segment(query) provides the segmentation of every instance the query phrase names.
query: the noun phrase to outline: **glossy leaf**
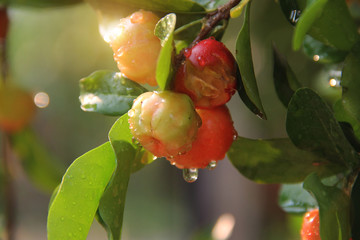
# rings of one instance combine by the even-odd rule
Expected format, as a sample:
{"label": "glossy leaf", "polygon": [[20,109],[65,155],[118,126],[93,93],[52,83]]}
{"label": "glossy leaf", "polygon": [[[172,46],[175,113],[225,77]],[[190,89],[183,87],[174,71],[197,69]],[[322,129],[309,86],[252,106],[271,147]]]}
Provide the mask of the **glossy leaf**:
{"label": "glossy leaf", "polygon": [[172,60],[174,52],[173,41],[173,33],[175,28],[176,22],[176,15],[172,13],[167,15],[160,20],[157,24],[155,28],[155,35],[160,39],[162,48],[161,49],[158,59],[156,71],[156,79],[160,89],[164,90],[169,87],[169,83],[172,78],[173,72]]}
{"label": "glossy leaf", "polygon": [[360,119],[360,83],[359,79],[360,73],[360,43],[347,57],[345,60],[341,78],[342,94],[342,104],[345,110],[351,114],[359,123]]}
{"label": "glossy leaf", "polygon": [[127,78],[119,72],[115,72],[108,70],[100,70],[93,73],[87,77],[80,80],[80,97],[81,107],[84,111],[101,113],[107,115],[118,116],[127,112],[131,107],[134,99],[139,95],[147,91],[145,88],[133,81]]}
{"label": "glossy leaf", "polygon": [[109,133],[109,138],[112,142],[115,141],[119,142],[123,141],[131,144],[133,148],[137,151],[137,157],[136,157],[132,167],[132,172],[135,172],[153,161],[153,156],[142,148],[133,138],[129,128],[128,118],[128,114],[125,114],[117,120],[112,127]]}
{"label": "glossy leaf", "polygon": [[330,108],[328,106],[313,90],[306,88],[301,88],[295,92],[288,106],[286,126],[288,135],[292,141],[298,148],[315,153],[319,157],[326,159],[333,163],[350,168],[354,167],[357,164],[358,160],[357,154],[347,140],[342,131]]}
{"label": "glossy leaf", "polygon": [[48,240],[57,240],[72,239],[81,240],[86,238],[98,207],[100,199],[116,167],[115,155],[110,143],[108,142],[86,153],[74,161],[68,169],[64,176],[58,192],[49,209],[47,229],[48,227]]}
{"label": "glossy leaf", "polygon": [[324,63],[336,63],[340,62],[344,60],[348,53],[349,52],[339,50],[335,48],[328,46],[308,35],[306,35],[304,40],[303,47],[304,52],[309,58],[314,59],[314,55],[315,56],[317,62]]}
{"label": "glossy leaf", "polygon": [[0,3],[1,4],[5,4],[14,6],[18,6],[37,7],[58,7],[68,5],[75,4],[83,2],[83,0],[50,0],[52,1],[46,0],[1,0]]}
{"label": "glossy leaf", "polygon": [[321,239],[326,240],[331,240],[350,239],[351,235],[350,228],[350,200],[348,196],[345,192],[341,190],[336,187],[328,186],[324,185],[316,174],[311,174],[305,179],[304,184],[304,188],[314,195],[317,201],[319,206],[320,224],[320,231]]}
{"label": "glossy leaf", "polygon": [[112,11],[115,7],[131,7],[139,9],[143,9],[153,11],[179,13],[193,13],[206,12],[205,8],[196,2],[191,0],[135,0],[137,1],[131,0],[84,0],[90,3],[96,8],[102,5],[103,11],[105,6],[108,11]]}
{"label": "glossy leaf", "polygon": [[261,118],[266,119],[266,117],[261,101],[259,94],[254,71],[251,49],[250,36],[250,8],[251,2],[247,4],[245,12],[244,22],[236,41],[236,57],[241,77],[241,81],[238,77],[238,92],[240,96],[243,100],[246,105],[250,110]]}
{"label": "glossy leaf", "polygon": [[229,1],[227,0],[193,0],[198,3],[208,10],[208,11],[212,11],[216,9],[218,7],[227,3]]}
{"label": "glossy leaf", "polygon": [[283,184],[281,187],[279,194],[279,205],[285,212],[298,214],[300,213],[304,213],[308,211],[317,207],[317,203],[315,199],[305,190],[303,188],[303,183],[300,183],[296,184]]}
{"label": "glossy leaf", "polygon": [[274,45],[273,47],[274,65],[273,70],[274,84],[276,92],[278,97],[285,107],[287,107],[290,100],[292,96],[297,89],[301,87],[301,85],[296,78],[295,74],[294,73],[288,64],[284,56],[281,55],[278,51]]}
{"label": "glossy leaf", "polygon": [[253,181],[261,183],[294,183],[303,181],[307,175],[314,171],[324,176],[331,175],[342,170],[342,168],[330,163],[330,162],[325,159],[318,157],[309,152],[298,149],[293,145],[289,139],[256,140],[239,137],[232,145],[227,154],[232,163],[238,170],[243,175]]}
{"label": "glossy leaf", "polygon": [[360,178],[358,175],[357,178],[352,188],[351,196],[352,208],[352,221],[351,225],[352,231],[352,237],[354,240],[356,239],[360,239],[360,205],[358,204],[360,201]]}
{"label": "glossy leaf", "polygon": [[177,53],[179,53],[182,49],[187,47],[194,40],[201,29],[201,28],[203,24],[202,17],[201,19],[197,19],[178,28],[174,31],[174,38],[176,45],[175,44]]}
{"label": "glossy leaf", "polygon": [[341,0],[312,0],[306,7],[297,23],[294,34],[293,43],[293,49],[298,50],[301,46],[306,35],[308,32],[311,36],[329,46],[336,48],[340,50],[349,51],[358,39],[357,29],[350,14],[345,1]]}
{"label": "glossy leaf", "polygon": [[116,153],[117,161],[117,166],[114,174],[111,181],[105,191],[100,201],[98,212],[99,216],[102,221],[100,222],[106,229],[108,233],[108,239],[115,240],[120,240],[122,227],[125,202],[128,184],[132,168],[133,163],[136,157],[136,150],[132,147],[130,143],[123,141],[110,141]]}
{"label": "glossy leaf", "polygon": [[11,136],[11,141],[13,149],[19,158],[20,161],[23,168],[30,179],[36,186],[45,191],[51,193],[54,189],[61,181],[62,174],[65,172],[65,167],[61,165],[59,161],[50,154],[47,149],[31,129],[25,129],[21,131],[16,133]]}
{"label": "glossy leaf", "polygon": [[360,122],[353,114],[353,113],[344,108],[342,100],[338,100],[334,105],[333,107],[335,118],[336,116],[337,121],[342,122],[346,122],[350,124],[351,124],[352,127],[355,134],[358,139],[360,139]]}
{"label": "glossy leaf", "polygon": [[298,50],[301,46],[306,34],[307,34],[313,25],[316,20],[320,17],[325,6],[328,1],[329,0],[315,0],[310,2],[307,6],[305,10],[301,13],[301,16],[297,23],[294,34],[293,41],[293,46],[294,50]]}

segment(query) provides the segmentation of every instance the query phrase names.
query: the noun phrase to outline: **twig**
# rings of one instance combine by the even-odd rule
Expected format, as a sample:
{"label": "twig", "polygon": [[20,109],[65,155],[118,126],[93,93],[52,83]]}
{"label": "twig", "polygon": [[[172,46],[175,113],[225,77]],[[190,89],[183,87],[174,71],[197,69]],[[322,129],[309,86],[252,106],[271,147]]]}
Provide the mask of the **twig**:
{"label": "twig", "polygon": [[[204,23],[198,35],[188,47],[189,48],[193,47],[198,42],[206,38],[209,34],[220,21],[224,19],[229,19],[230,17],[230,10],[241,2],[241,0],[230,0],[229,2],[219,7],[214,11],[207,14],[203,19]],[[180,65],[184,60],[185,59],[184,54],[185,49],[183,49],[175,58],[175,68],[178,68]]]}
{"label": "twig", "polygon": [[[9,153],[10,149],[10,145],[9,134],[3,132],[2,139],[2,150],[1,163],[3,170],[3,180],[4,190],[3,195],[5,201],[4,205],[5,225],[4,240],[14,240],[15,238],[15,193],[13,185],[13,181],[10,164],[11,165]],[[0,74],[2,83],[5,84],[7,80],[8,71],[8,67],[6,47],[6,40],[8,29],[9,22],[6,5],[0,8],[0,49],[1,53],[0,58]]]}

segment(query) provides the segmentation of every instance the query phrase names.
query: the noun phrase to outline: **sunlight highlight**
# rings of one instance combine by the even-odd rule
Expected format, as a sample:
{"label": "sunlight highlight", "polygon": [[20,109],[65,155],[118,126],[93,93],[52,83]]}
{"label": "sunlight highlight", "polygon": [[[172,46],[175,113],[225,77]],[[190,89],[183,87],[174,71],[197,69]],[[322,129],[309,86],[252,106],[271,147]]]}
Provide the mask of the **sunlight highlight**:
{"label": "sunlight highlight", "polygon": [[228,213],[221,215],[218,219],[212,231],[212,235],[213,239],[218,240],[224,240],[228,239],[231,235],[233,231],[235,224],[235,217],[231,214]]}

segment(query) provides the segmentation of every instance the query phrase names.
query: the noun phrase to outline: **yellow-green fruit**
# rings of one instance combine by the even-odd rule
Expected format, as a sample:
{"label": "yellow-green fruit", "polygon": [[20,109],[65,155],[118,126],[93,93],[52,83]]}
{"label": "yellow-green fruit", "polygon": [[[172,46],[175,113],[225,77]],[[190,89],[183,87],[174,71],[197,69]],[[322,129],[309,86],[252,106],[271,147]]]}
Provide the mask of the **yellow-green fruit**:
{"label": "yellow-green fruit", "polygon": [[158,157],[166,157],[170,158],[186,152],[190,150],[193,142],[196,138],[198,129],[201,125],[201,120],[194,108],[193,102],[187,95],[164,90],[163,92],[147,92],[141,95],[135,100],[131,110],[129,110],[129,123],[132,134],[137,141],[146,149]]}
{"label": "yellow-green fruit", "polygon": [[15,132],[21,129],[29,123],[33,117],[35,112],[35,106],[31,94],[19,88],[3,85],[0,89],[0,129],[6,132],[11,133]]}
{"label": "yellow-green fruit", "polygon": [[156,74],[156,67],[157,61],[161,48],[160,41],[154,34],[154,30],[159,18],[153,13],[148,11],[140,10],[127,17],[120,20],[120,22],[113,32],[114,33],[110,38],[110,44],[114,52],[114,59],[117,63],[119,70],[130,79],[139,83],[144,84],[146,83],[153,86],[157,85],[155,76]]}

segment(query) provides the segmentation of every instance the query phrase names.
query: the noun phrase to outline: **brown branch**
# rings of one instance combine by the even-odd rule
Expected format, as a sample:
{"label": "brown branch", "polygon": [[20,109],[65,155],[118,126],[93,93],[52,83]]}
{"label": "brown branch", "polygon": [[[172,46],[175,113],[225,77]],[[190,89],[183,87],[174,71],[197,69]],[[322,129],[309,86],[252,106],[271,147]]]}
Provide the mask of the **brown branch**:
{"label": "brown branch", "polygon": [[[13,184],[13,178],[11,173],[10,148],[10,139],[9,134],[3,132],[1,141],[2,147],[1,164],[3,172],[3,181],[2,183],[4,191],[3,192],[4,204],[5,226],[4,236],[4,240],[15,240],[15,210],[16,206],[15,201],[15,192]],[[1,81],[5,84],[7,80],[8,74],[8,65],[6,47],[6,41],[8,30],[9,21],[8,14],[6,5],[5,6],[0,7],[0,75]]]}
{"label": "brown branch", "polygon": [[[199,33],[192,43],[187,47],[190,48],[197,44],[197,42],[198,42],[206,38],[209,34],[220,21],[224,19],[229,19],[230,17],[230,10],[241,2],[241,0],[230,0],[229,2],[223,5],[218,7],[215,11],[209,13],[203,18],[204,23]],[[175,68],[177,69],[184,60],[185,59],[184,54],[185,49],[183,49],[175,58]]]}

